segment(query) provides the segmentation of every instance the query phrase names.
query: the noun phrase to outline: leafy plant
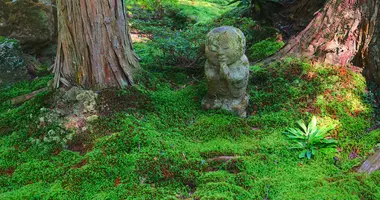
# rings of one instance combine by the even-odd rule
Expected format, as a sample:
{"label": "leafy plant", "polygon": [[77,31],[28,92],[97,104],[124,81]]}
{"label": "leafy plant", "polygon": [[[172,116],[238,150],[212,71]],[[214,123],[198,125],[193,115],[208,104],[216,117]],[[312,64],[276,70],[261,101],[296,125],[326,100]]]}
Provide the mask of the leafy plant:
{"label": "leafy plant", "polygon": [[327,139],[326,136],[327,132],[334,129],[334,126],[322,127],[317,127],[317,120],[315,116],[313,116],[311,122],[307,125],[301,120],[296,122],[300,128],[288,128],[284,134],[292,141],[293,145],[290,149],[302,149],[302,151],[299,155],[299,158],[303,158],[307,157],[309,159],[317,153],[317,151],[324,151],[322,152],[331,151],[336,151],[335,146],[336,148],[337,141],[333,139]]}

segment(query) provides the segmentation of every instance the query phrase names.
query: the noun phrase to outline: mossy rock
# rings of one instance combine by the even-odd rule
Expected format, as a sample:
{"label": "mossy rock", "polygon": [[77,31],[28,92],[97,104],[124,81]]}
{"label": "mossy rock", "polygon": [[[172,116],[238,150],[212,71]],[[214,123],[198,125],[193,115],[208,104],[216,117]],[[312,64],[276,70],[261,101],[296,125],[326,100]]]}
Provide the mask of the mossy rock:
{"label": "mossy rock", "polygon": [[0,85],[15,82],[19,80],[25,80],[28,76],[22,52],[20,48],[19,42],[16,40],[10,39],[0,36]]}
{"label": "mossy rock", "polygon": [[37,1],[31,0],[22,0],[16,1],[0,0],[0,7],[2,11],[0,13],[0,35],[2,35],[19,40],[23,50],[29,53],[36,53],[40,49],[54,42],[57,37],[56,9],[54,8],[52,0],[41,0]]}

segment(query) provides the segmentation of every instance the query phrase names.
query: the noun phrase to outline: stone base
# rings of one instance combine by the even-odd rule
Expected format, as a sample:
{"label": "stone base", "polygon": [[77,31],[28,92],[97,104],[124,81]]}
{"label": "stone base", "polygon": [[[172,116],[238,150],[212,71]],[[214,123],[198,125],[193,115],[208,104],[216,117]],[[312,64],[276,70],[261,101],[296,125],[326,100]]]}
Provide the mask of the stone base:
{"label": "stone base", "polygon": [[238,99],[216,98],[205,97],[202,101],[202,107],[206,109],[222,109],[236,114],[241,117],[247,117],[247,113],[246,110],[248,106],[249,98],[248,94],[243,97]]}
{"label": "stone base", "polygon": [[359,173],[364,172],[370,174],[378,170],[380,170],[380,144],[377,144],[375,147],[375,154],[372,154],[374,155],[368,157],[367,159],[362,165],[359,169],[358,171]]}

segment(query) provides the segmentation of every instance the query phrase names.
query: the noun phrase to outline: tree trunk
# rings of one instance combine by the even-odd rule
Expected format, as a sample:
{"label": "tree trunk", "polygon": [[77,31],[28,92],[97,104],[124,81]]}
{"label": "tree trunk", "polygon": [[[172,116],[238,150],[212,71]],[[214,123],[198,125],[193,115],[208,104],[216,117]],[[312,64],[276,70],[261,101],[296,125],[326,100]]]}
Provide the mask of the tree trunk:
{"label": "tree trunk", "polygon": [[[380,17],[379,10],[375,19],[375,24],[372,31],[373,31],[371,41],[369,44],[368,53],[363,55],[367,57],[364,60],[364,64],[363,62],[364,69],[363,73],[367,79],[371,82],[375,83],[373,87],[370,87],[372,90],[376,99],[377,104],[380,104]],[[378,10],[380,9],[378,6],[377,8]]]}
{"label": "tree trunk", "polygon": [[133,84],[133,75],[139,67],[137,56],[134,54],[125,13],[125,6],[123,0],[58,0],[57,4],[58,14],[58,45],[56,61],[54,71],[54,86],[59,87],[61,83],[68,87],[75,85],[79,85],[86,88],[97,89],[112,87],[124,87]]}
{"label": "tree trunk", "polygon": [[377,65],[378,69],[378,64],[372,62],[373,57],[368,56],[369,52],[372,52],[375,47],[368,44],[375,43],[378,36],[379,31],[375,29],[375,25],[378,20],[380,0],[330,0],[321,12],[316,13],[315,17],[303,31],[297,36],[291,39],[284,48],[283,48],[273,57],[269,59],[272,60],[288,55],[309,57],[318,61],[333,64],[345,65],[354,62],[353,64],[364,67],[369,67],[365,65]]}
{"label": "tree trunk", "polygon": [[303,31],[297,36],[293,38],[277,53],[273,56],[263,61],[264,64],[281,58],[287,56],[306,57],[321,62],[337,65],[355,65],[363,68],[363,73],[369,81],[375,83],[375,87],[372,88],[378,103],[380,103],[380,11],[380,0],[330,0],[321,12],[317,12],[315,17]]}
{"label": "tree trunk", "polygon": [[[371,41],[369,44],[368,53],[369,54],[365,55],[367,59],[364,59],[364,64],[363,62],[364,70],[364,74],[367,78],[376,83],[377,88],[376,86],[375,90],[380,91],[380,38],[380,12],[378,11],[377,15],[374,20],[376,24],[372,28],[375,30],[370,30],[372,33],[373,31]],[[380,103],[380,98],[379,96],[378,103]],[[377,9],[380,10],[379,6]]]}

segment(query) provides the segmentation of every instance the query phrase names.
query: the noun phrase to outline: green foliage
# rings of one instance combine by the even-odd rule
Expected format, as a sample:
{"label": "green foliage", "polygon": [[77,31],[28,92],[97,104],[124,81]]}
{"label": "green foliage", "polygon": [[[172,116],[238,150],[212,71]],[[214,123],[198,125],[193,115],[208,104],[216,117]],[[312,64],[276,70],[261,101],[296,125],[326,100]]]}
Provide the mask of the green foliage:
{"label": "green foliage", "polygon": [[258,61],[263,59],[273,54],[277,51],[284,46],[284,42],[280,41],[276,41],[272,39],[265,39],[267,40],[263,40],[251,46],[250,51],[251,52],[249,58],[253,61]]}
{"label": "green foliage", "polygon": [[307,157],[309,160],[313,156],[315,156],[318,151],[325,151],[329,150],[336,151],[336,147],[337,141],[332,139],[326,139],[326,135],[329,131],[334,129],[334,126],[324,127],[317,127],[317,120],[315,116],[313,116],[309,124],[307,125],[301,120],[296,122],[300,128],[288,128],[284,134],[291,140],[293,145],[290,149],[299,149],[303,151],[299,154],[299,158],[303,158]]}

